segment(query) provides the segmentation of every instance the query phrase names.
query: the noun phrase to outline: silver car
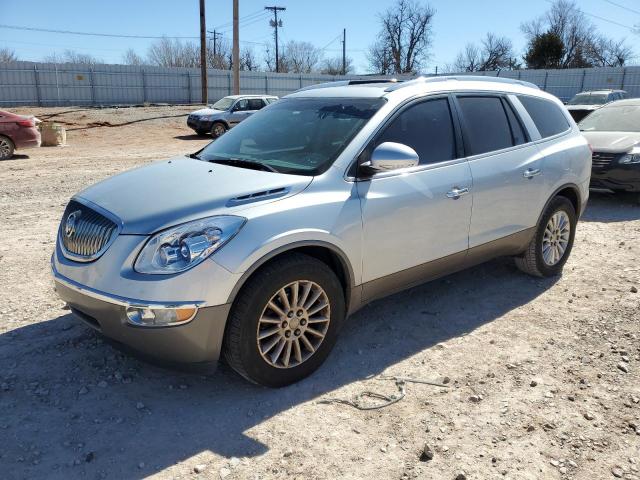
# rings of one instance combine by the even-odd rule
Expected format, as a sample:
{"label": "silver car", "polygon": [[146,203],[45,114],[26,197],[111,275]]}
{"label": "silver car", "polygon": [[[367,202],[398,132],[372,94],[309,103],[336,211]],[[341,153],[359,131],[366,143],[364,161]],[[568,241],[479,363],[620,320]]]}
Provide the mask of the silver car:
{"label": "silver car", "polygon": [[278,100],[278,97],[266,95],[235,95],[225,97],[219,100],[209,107],[192,112],[187,119],[187,125],[191,128],[199,135],[203,135],[210,133],[213,138],[218,138],[228,130],[264,107]]}
{"label": "silver car", "polygon": [[268,106],[196,154],[163,161],[127,172],[89,187],[72,198],[62,218],[52,266],[57,291],[78,317],[106,336],[150,356],[173,362],[215,365],[221,353],[237,372],[256,383],[277,387],[300,380],[320,366],[332,349],[346,317],[375,299],[498,256],[513,256],[520,269],[535,276],[559,275],[572,249],[577,221],[587,202],[592,153],[560,100],[523,82],[472,77],[442,77],[395,83],[338,82],[304,89]]}

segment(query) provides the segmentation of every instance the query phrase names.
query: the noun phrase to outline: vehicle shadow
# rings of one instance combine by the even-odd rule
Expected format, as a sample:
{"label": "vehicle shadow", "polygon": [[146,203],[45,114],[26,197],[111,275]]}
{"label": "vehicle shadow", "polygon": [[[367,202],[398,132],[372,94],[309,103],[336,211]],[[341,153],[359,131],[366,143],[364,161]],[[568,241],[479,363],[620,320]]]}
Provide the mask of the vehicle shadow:
{"label": "vehicle shadow", "polygon": [[29,159],[30,157],[29,155],[25,154],[16,154],[14,153],[11,157],[7,159],[1,160],[2,162],[6,162],[10,161],[19,160]]}
{"label": "vehicle shadow", "polygon": [[591,191],[586,209],[580,221],[609,223],[630,221],[640,219],[640,206],[628,195],[604,191]]}
{"label": "vehicle shadow", "polygon": [[[69,314],[0,334],[0,430],[6,440],[0,454],[0,470],[5,478],[45,478],[93,477],[127,478],[152,475],[204,451],[211,451],[224,457],[250,457],[263,454],[270,449],[269,441],[253,439],[251,430],[284,410],[317,399],[338,388],[382,372],[402,374],[392,368],[399,362],[449,339],[466,335],[478,328],[527,303],[553,286],[557,279],[534,279],[517,271],[508,258],[499,260],[432,282],[375,302],[356,313],[345,326],[336,347],[323,367],[308,379],[289,387],[276,390],[251,385],[222,365],[215,374],[203,376],[164,369],[144,363],[111,347],[89,328]],[[320,418],[328,407],[318,404],[313,407]],[[431,378],[434,374],[426,364],[423,378]],[[322,422],[311,422],[307,429]]]}
{"label": "vehicle shadow", "polygon": [[193,134],[192,134],[190,135],[178,135],[173,137],[174,139],[181,140],[198,140],[200,141],[207,140],[211,141],[213,139],[209,136]]}

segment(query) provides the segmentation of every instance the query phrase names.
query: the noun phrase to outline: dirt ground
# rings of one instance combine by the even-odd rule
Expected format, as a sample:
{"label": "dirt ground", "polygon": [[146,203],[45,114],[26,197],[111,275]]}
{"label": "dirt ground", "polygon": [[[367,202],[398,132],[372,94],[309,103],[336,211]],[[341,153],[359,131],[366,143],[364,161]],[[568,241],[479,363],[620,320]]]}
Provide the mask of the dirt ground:
{"label": "dirt ground", "polygon": [[[250,385],[223,365],[215,374],[205,376],[168,370],[144,363],[111,347],[85,325],[72,317],[52,290],[49,263],[59,219],[69,197],[83,187],[118,172],[161,158],[195,151],[208,140],[193,136],[185,124],[187,107],[152,107],[116,110],[24,109],[19,111],[66,122],[69,146],[27,150],[0,165],[0,477],[4,479],[132,478],[319,479],[575,479],[640,478],[640,292],[640,208],[610,194],[593,194],[579,227],[574,250],[561,278],[533,279],[516,270],[509,259],[501,259],[376,302],[352,316],[327,363],[315,375],[289,388],[270,390]],[[397,385],[379,374],[446,383],[446,387],[406,382],[406,397],[385,409],[362,411],[341,403],[318,403],[324,399],[348,399],[368,390],[388,396],[399,393]]]}

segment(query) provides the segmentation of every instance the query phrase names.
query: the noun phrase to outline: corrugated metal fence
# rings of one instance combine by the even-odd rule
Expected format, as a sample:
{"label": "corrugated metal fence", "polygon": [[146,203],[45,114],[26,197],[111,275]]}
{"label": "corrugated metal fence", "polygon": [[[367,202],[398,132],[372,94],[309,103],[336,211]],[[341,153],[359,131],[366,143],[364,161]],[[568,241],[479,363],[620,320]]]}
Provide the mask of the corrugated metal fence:
{"label": "corrugated metal fence", "polygon": [[[46,106],[125,104],[160,103],[184,104],[201,102],[200,68],[170,68],[143,66],[55,64],[49,63],[13,62],[0,64],[0,106],[38,105]],[[308,85],[352,77],[341,77],[317,74],[279,74],[268,72],[256,72],[242,71],[240,82],[241,92],[245,94],[266,94],[282,96]],[[211,102],[232,93],[233,86],[232,71],[208,69],[208,95]]]}
{"label": "corrugated metal fence", "polygon": [[[14,62],[0,64],[0,107],[27,105],[51,106],[162,103],[201,103],[200,72],[198,68],[169,68],[144,66],[55,64],[51,63]],[[528,81],[566,101],[580,91],[598,89],[624,89],[633,97],[640,97],[640,67],[575,69],[565,70],[525,70],[473,73],[477,75],[497,76]],[[252,72],[242,71],[240,82],[242,93],[268,94],[282,96],[308,85],[350,78],[364,78],[357,76],[335,76],[316,74],[279,74],[268,72]],[[232,93],[232,75],[230,71],[208,69],[209,100],[213,101]]]}

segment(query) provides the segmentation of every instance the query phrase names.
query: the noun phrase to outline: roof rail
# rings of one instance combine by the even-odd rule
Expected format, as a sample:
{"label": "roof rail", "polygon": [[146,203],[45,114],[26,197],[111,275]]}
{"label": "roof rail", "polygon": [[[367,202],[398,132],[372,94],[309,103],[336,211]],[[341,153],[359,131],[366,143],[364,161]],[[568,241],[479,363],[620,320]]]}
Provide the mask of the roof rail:
{"label": "roof rail", "polygon": [[451,76],[426,77],[421,76],[409,81],[404,82],[400,84],[390,86],[384,91],[391,92],[403,88],[422,83],[434,83],[454,80],[459,81],[493,82],[507,84],[515,84],[532,88],[540,89],[538,86],[532,83],[515,79],[488,76],[470,75],[455,75]]}
{"label": "roof rail", "polygon": [[395,78],[379,79],[381,78],[373,78],[371,79],[361,79],[343,80],[328,82],[321,83],[307,86],[300,89],[296,90],[296,92],[300,92],[310,90],[343,86],[355,85],[378,84],[402,82],[402,81]]}

